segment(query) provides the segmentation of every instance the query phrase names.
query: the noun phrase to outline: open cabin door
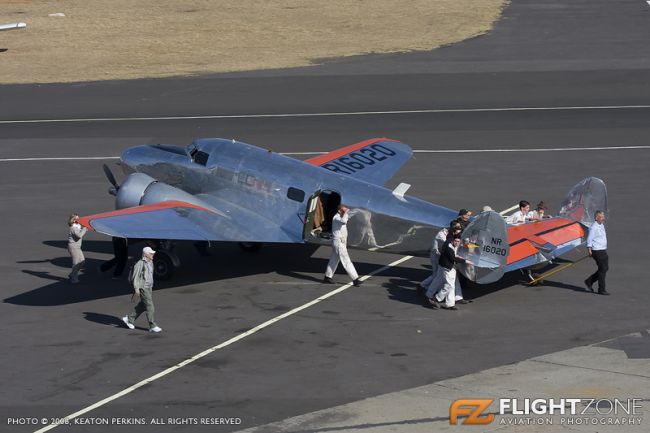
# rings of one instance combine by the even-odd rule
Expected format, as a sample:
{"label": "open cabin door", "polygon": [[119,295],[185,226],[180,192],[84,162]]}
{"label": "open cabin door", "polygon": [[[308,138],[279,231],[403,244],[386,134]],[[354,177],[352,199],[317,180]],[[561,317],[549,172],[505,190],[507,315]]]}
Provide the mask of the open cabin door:
{"label": "open cabin door", "polygon": [[303,232],[303,239],[307,242],[330,245],[331,241],[331,222],[338,209],[338,207],[341,202],[341,197],[339,193],[329,190],[319,190],[312,195],[308,201],[304,227]]}

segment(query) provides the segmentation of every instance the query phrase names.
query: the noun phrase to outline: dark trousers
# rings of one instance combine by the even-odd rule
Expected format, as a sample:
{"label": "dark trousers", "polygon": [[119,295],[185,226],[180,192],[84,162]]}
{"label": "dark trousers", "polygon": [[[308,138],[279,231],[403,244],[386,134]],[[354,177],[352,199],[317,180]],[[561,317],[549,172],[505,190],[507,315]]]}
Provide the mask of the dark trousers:
{"label": "dark trousers", "polygon": [[100,269],[103,273],[107,271],[114,267],[115,267],[113,274],[116,278],[122,275],[124,269],[128,259],[128,248],[127,239],[118,237],[113,237],[112,241],[114,253],[114,258],[105,262],[101,264]]}
{"label": "dark trousers", "polygon": [[598,280],[598,286],[599,292],[606,291],[606,274],[609,268],[608,263],[608,255],[606,250],[592,250],[592,257],[595,261],[598,267],[595,273],[589,276],[586,281],[590,286]]}

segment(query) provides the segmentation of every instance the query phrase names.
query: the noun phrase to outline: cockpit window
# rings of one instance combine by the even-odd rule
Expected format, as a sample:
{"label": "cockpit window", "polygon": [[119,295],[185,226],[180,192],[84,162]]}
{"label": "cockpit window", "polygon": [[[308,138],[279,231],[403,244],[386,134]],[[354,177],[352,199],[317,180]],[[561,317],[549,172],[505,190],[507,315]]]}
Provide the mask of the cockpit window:
{"label": "cockpit window", "polygon": [[209,154],[199,150],[195,149],[190,153],[192,159],[195,163],[200,164],[206,166],[207,163],[209,158]]}

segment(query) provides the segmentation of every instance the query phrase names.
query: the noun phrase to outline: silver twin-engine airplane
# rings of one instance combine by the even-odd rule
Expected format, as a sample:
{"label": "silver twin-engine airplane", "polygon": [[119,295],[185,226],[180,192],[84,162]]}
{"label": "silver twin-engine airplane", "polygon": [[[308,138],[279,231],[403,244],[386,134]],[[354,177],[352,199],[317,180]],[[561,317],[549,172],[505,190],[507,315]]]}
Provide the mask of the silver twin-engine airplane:
{"label": "silver twin-engine airplane", "polygon": [[[127,177],[119,186],[107,166],[103,167],[112,185],[111,191],[116,197],[116,210],[81,218],[81,224],[98,232],[117,237],[160,240],[233,241],[251,249],[262,243],[303,243],[331,245],[330,224],[339,204],[343,203],[350,207],[348,246],[351,248],[427,257],[435,234],[457,217],[457,211],[405,195],[409,185],[402,183],[392,190],[383,186],[412,155],[412,149],[406,144],[386,138],[371,139],[302,161],[234,140],[211,138],[197,140],[185,147],[166,145],[141,145],[127,149],[121,156],[121,165]],[[593,221],[593,210],[607,208],[605,184],[597,178],[587,178],[573,188],[562,205],[561,216],[509,227],[497,212],[484,212],[475,217],[463,232],[463,243],[458,252],[469,262],[460,269],[470,280],[485,283],[496,281],[506,272],[546,263],[585,242],[587,228]],[[156,271],[159,278],[169,277],[178,260],[171,251],[161,248],[156,255]]]}
{"label": "silver twin-engine airplane", "polygon": [[0,25],[0,31],[10,30],[21,29],[25,28],[28,26],[26,24],[22,22],[17,22],[19,23],[1,24]]}

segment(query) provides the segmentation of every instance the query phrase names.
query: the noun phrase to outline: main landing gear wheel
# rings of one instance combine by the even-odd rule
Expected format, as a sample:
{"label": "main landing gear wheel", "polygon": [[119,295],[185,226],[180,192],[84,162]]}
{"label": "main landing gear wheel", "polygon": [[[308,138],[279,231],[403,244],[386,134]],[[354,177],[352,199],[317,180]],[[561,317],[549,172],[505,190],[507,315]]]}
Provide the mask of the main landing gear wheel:
{"label": "main landing gear wheel", "polygon": [[174,272],[174,265],[172,259],[164,250],[160,250],[155,253],[153,260],[154,272],[154,280],[169,280],[173,276]]}

